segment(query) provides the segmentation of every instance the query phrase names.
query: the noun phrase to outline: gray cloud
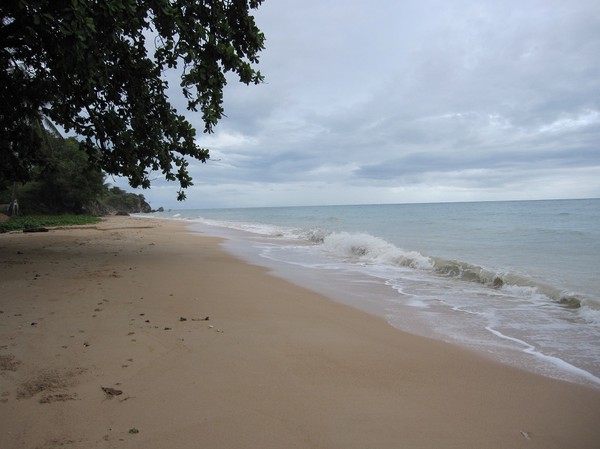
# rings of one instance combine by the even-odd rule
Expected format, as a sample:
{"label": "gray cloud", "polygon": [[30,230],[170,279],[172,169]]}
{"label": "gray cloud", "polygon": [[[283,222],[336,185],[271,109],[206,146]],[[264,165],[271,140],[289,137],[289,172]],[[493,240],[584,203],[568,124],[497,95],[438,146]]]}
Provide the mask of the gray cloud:
{"label": "gray cloud", "polygon": [[[213,162],[191,166],[196,184],[188,193],[187,207],[383,202],[545,198],[571,196],[600,196],[600,3],[590,0],[422,1],[360,0],[305,1],[267,0],[255,17],[268,38],[259,68],[267,77],[265,85],[247,87],[231,80],[225,92],[225,115],[213,136],[199,135],[199,143],[212,149]],[[146,197],[174,207],[175,187],[162,186],[159,180]],[[187,114],[194,125],[200,124],[198,115]]]}

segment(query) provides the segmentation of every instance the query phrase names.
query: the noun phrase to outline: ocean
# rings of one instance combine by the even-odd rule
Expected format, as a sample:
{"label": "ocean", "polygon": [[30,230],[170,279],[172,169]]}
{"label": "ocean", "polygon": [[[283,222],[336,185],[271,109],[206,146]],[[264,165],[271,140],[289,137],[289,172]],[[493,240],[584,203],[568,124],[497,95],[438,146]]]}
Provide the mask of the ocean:
{"label": "ocean", "polygon": [[383,317],[392,325],[404,331],[461,345],[480,352],[491,358],[544,375],[600,388],[600,199],[568,200],[293,207],[187,210],[172,210],[150,215],[157,217],[189,221],[189,231],[225,237],[225,249],[250,262],[265,266],[276,275],[325,294],[335,300]]}

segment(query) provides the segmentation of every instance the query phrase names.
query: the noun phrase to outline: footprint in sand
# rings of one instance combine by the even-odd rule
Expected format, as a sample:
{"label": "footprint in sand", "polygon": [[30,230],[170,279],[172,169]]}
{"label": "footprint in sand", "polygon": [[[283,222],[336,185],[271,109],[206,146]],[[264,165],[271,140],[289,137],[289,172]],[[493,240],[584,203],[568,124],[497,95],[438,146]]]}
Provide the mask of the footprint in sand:
{"label": "footprint in sand", "polygon": [[21,363],[20,361],[16,360],[15,356],[11,354],[7,354],[5,355],[0,355],[0,372],[7,371],[16,371],[19,366]]}
{"label": "footprint in sand", "polygon": [[50,369],[41,371],[34,377],[22,383],[17,390],[17,399],[29,399],[39,394],[42,394],[39,402],[44,404],[54,402],[72,400],[76,399],[78,395],[65,390],[76,385],[76,377],[86,371],[81,368],[76,368],[71,370],[60,370]]}

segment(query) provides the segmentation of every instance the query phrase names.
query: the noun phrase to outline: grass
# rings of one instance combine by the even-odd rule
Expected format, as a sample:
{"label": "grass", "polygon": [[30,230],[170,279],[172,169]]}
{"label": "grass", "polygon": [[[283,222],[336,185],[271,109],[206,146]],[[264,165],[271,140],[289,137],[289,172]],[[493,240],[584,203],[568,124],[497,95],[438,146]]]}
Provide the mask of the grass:
{"label": "grass", "polygon": [[33,215],[31,216],[27,216],[13,217],[6,221],[0,223],[0,233],[23,230],[28,228],[69,226],[95,224],[101,221],[101,218],[87,215]]}

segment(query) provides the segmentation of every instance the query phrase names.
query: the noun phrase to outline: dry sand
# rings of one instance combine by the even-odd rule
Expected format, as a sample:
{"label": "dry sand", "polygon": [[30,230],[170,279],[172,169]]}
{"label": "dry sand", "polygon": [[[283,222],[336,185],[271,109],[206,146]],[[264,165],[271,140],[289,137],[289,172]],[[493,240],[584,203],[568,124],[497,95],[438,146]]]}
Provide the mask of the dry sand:
{"label": "dry sand", "polygon": [[226,448],[414,448],[578,448],[600,448],[600,391],[539,376],[494,363],[478,355],[447,344],[402,333],[381,320],[269,275],[264,269],[244,263],[221,250],[217,239],[186,233],[183,223],[123,217],[111,218],[94,227],[53,230],[43,234],[0,234],[0,448],[142,448],[147,449]]}

